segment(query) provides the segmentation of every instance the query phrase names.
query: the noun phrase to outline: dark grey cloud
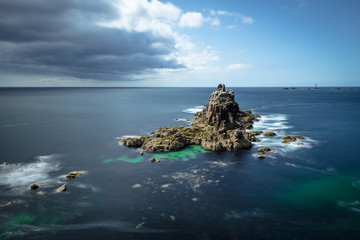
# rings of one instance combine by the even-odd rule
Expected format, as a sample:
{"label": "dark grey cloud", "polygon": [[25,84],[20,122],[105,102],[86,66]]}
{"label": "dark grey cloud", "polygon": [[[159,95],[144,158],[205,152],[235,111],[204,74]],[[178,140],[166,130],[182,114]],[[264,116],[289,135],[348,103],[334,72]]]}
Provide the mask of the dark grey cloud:
{"label": "dark grey cloud", "polygon": [[80,78],[87,78],[103,80],[120,80],[132,74],[139,73],[145,70],[160,68],[176,68],[183,67],[173,60],[164,60],[164,56],[174,51],[175,41],[171,36],[167,37],[155,35],[151,32],[130,32],[123,30],[98,26],[95,22],[111,20],[119,17],[117,12],[107,1],[99,0],[84,1],[76,0],[0,0],[0,71],[8,73],[43,74],[63,75]]}

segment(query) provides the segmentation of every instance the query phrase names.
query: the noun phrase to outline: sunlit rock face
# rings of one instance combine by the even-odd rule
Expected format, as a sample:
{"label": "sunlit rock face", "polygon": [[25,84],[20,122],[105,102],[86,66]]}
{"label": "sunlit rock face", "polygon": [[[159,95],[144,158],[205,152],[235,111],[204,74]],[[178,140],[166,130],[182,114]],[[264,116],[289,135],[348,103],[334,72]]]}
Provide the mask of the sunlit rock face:
{"label": "sunlit rock face", "polygon": [[218,88],[211,94],[208,103],[205,107],[201,112],[196,113],[195,117],[192,121],[192,127],[198,127],[209,130],[215,130],[221,132],[229,130],[251,128],[252,126],[253,120],[255,120],[257,116],[251,114],[251,111],[240,111],[238,103],[236,102],[233,90],[229,89],[225,89],[225,85],[219,84]]}

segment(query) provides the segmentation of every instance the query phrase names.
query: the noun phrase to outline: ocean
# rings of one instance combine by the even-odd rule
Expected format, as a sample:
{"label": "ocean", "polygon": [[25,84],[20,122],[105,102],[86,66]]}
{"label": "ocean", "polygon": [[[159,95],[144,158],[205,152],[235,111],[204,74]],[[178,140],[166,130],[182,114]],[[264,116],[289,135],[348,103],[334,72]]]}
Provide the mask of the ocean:
{"label": "ocean", "polygon": [[[240,108],[261,115],[260,121],[255,123],[254,130],[272,130],[278,135],[270,138],[264,137],[249,150],[217,152],[204,151],[200,146],[190,146],[177,152],[139,154],[141,150],[120,145],[119,141],[125,136],[137,136],[146,135],[162,126],[188,126],[196,111],[200,111],[215,88],[0,88],[0,163],[9,163],[0,167],[0,239],[224,239],[360,239],[360,88],[334,88],[283,90],[279,88],[232,88]],[[276,150],[264,159],[257,159],[257,147],[267,146]],[[305,140],[287,144],[280,143],[283,135],[303,135]],[[79,171],[84,174],[73,179],[65,179],[66,174],[72,171]],[[68,190],[57,194],[55,190],[64,183]],[[160,162],[150,163],[150,157],[162,158]],[[35,190],[30,189],[31,184],[39,184],[39,188]]]}

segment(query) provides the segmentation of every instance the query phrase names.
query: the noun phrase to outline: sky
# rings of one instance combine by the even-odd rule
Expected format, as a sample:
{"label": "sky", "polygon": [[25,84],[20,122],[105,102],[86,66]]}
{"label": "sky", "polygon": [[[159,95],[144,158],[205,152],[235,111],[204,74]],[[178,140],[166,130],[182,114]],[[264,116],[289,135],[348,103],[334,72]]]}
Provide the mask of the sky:
{"label": "sky", "polygon": [[168,1],[148,0],[0,0],[0,87],[192,87],[213,87],[220,83],[235,87],[281,87],[320,86],[360,86],[360,1],[356,0],[217,0],[174,0]]}

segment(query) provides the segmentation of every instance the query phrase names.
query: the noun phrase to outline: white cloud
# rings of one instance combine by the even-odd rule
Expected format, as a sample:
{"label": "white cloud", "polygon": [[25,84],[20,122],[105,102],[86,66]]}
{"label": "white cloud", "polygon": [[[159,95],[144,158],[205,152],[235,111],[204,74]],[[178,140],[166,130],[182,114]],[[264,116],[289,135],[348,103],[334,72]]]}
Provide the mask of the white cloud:
{"label": "white cloud", "polygon": [[114,7],[118,10],[120,18],[113,21],[107,22],[100,22],[99,25],[107,27],[122,29],[129,31],[142,32],[150,31],[157,35],[163,36],[167,36],[172,35],[172,31],[171,27],[177,22],[180,17],[181,13],[181,9],[177,7],[170,3],[162,3],[157,0],[154,0],[150,2],[146,0],[118,0],[113,2]]}
{"label": "white cloud", "polygon": [[250,24],[254,23],[254,21],[252,17],[243,15],[239,13],[234,13],[222,10],[214,11],[216,10],[212,10],[209,12],[213,15],[226,16],[233,17],[237,18],[241,20],[243,24]]}
{"label": "white cloud", "polygon": [[206,49],[207,50],[200,51],[188,52],[187,54],[178,56],[177,59],[178,60],[180,64],[184,64],[186,66],[190,69],[197,70],[203,69],[208,67],[210,63],[218,61],[220,59],[217,55],[215,51],[210,50]]}
{"label": "white cloud", "polygon": [[304,0],[297,0],[298,6],[297,4],[298,9],[300,9],[306,6],[306,1]]}
{"label": "white cloud", "polygon": [[213,19],[211,19],[211,23],[209,23],[213,26],[219,26],[220,24],[220,20],[217,18]]}
{"label": "white cloud", "polygon": [[226,15],[230,16],[233,15],[229,12],[221,10],[219,10],[215,12],[215,14],[220,15]]}
{"label": "white cloud", "polygon": [[[158,69],[156,73],[164,72],[169,73],[185,71],[190,71],[207,68],[211,63],[220,60],[215,51],[199,46],[191,41],[189,36],[178,31],[177,27],[184,28],[186,27],[193,28],[201,27],[206,22],[214,26],[220,25],[220,21],[216,18],[206,18],[199,12],[190,12],[182,13],[181,9],[170,3],[163,3],[157,0],[149,2],[146,0],[117,0],[114,5],[117,9],[119,13],[119,19],[109,22],[101,22],[100,25],[112,28],[124,29],[128,31],[143,32],[151,32],[155,35],[159,35],[173,40],[174,44],[174,51],[167,55],[163,56],[166,61],[175,60],[180,64],[188,68],[175,70],[165,69],[164,70]],[[149,72],[141,76],[149,76]],[[157,47],[157,42],[153,47]],[[160,42],[159,48],[162,47]]]}
{"label": "white cloud", "polygon": [[194,28],[201,27],[205,21],[205,19],[200,12],[188,12],[184,14],[183,13],[180,19],[179,26],[182,28],[187,27]]}
{"label": "white cloud", "polygon": [[252,68],[255,66],[252,64],[246,64],[242,63],[238,63],[236,64],[232,64],[227,66],[226,69],[229,70],[239,70]]}
{"label": "white cloud", "polygon": [[244,25],[245,24],[252,24],[254,21],[252,17],[242,16],[244,15],[239,15],[239,16],[241,19]]}

